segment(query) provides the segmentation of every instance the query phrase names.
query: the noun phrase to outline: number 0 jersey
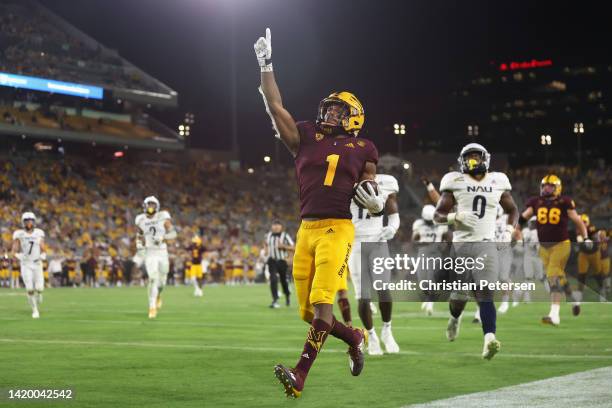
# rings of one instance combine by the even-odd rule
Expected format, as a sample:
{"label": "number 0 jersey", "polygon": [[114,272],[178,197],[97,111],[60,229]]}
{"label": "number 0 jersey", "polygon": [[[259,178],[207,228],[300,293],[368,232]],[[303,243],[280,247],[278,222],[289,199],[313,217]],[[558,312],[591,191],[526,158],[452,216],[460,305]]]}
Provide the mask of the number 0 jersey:
{"label": "number 0 jersey", "polygon": [[549,247],[555,244],[569,239],[568,224],[568,216],[567,212],[576,208],[574,201],[569,196],[564,196],[547,198],[539,196],[529,198],[526,204],[526,208],[532,208],[537,220],[536,227],[539,241],[543,247]]}
{"label": "number 0 jersey", "polygon": [[13,233],[13,240],[19,240],[20,244],[21,252],[23,255],[21,262],[34,262],[40,260],[41,250],[41,244],[45,235],[43,231],[39,228],[35,228],[30,232],[20,228]]}
{"label": "number 0 jersey", "polygon": [[[352,216],[352,221],[355,227],[355,236],[357,237],[374,236],[380,234],[383,228],[383,216],[371,216],[367,210],[360,207],[356,204],[354,200],[351,200],[350,209]],[[397,180],[392,175],[376,174],[375,181],[378,186],[379,194],[381,194],[385,202],[390,195],[399,192],[399,186]]]}
{"label": "number 0 jersey", "polygon": [[457,204],[457,212],[475,212],[479,219],[474,229],[469,229],[457,223],[453,236],[453,242],[464,242],[495,241],[495,224],[497,212],[497,206],[503,193],[512,189],[507,176],[503,173],[497,172],[488,172],[480,182],[467,174],[457,172],[449,172],[442,178],[439,191],[452,193]]}
{"label": "number 0 jersey", "polygon": [[376,164],[378,160],[378,153],[373,143],[366,139],[349,136],[343,138],[326,136],[318,130],[313,122],[308,121],[296,123],[300,136],[300,146],[295,160],[296,172],[299,188],[301,212],[301,218],[313,218],[324,219],[328,218],[345,219],[351,219],[350,205],[354,186],[359,180],[366,162],[372,162]]}
{"label": "number 0 jersey", "polygon": [[142,233],[144,237],[145,250],[150,251],[167,252],[167,246],[164,240],[164,237],[166,233],[165,221],[171,219],[170,214],[166,211],[159,211],[149,218],[146,214],[143,213],[138,215],[135,220],[135,223]]}

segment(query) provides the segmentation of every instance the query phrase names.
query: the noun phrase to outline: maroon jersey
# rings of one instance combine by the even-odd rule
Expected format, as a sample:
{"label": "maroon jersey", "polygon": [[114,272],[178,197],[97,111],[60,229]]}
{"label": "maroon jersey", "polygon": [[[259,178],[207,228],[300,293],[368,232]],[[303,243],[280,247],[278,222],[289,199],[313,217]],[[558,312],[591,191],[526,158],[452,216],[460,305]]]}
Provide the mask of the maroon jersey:
{"label": "maroon jersey", "polygon": [[528,199],[526,206],[527,208],[532,207],[537,220],[536,224],[539,242],[545,247],[549,247],[555,244],[569,239],[568,226],[568,210],[574,210],[576,207],[574,202],[570,197],[564,196],[553,198],[548,198],[538,196]]}
{"label": "maroon jersey", "polygon": [[353,194],[353,186],[358,182],[364,168],[366,161],[377,163],[378,159],[378,152],[373,143],[366,139],[352,137],[340,138],[329,137],[318,131],[314,123],[308,121],[297,123],[300,136],[300,144],[298,153],[295,159],[296,171],[300,194],[301,218],[330,218],[351,219],[350,204]]}
{"label": "maroon jersey", "polygon": [[202,261],[202,256],[205,251],[205,248],[201,245],[191,244],[188,249],[191,253],[191,262],[194,264],[200,264]]}

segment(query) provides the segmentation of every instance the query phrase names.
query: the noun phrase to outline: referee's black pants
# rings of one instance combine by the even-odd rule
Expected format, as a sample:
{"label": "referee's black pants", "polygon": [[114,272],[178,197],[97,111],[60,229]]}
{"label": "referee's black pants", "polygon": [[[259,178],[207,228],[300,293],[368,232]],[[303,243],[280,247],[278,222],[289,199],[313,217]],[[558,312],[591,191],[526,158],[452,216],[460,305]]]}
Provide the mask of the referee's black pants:
{"label": "referee's black pants", "polygon": [[270,285],[273,301],[278,301],[278,287],[279,275],[280,277],[280,282],[282,286],[283,292],[285,295],[287,304],[289,304],[289,296],[290,294],[287,276],[288,265],[285,260],[276,260],[272,258],[268,258],[268,263],[270,278]]}

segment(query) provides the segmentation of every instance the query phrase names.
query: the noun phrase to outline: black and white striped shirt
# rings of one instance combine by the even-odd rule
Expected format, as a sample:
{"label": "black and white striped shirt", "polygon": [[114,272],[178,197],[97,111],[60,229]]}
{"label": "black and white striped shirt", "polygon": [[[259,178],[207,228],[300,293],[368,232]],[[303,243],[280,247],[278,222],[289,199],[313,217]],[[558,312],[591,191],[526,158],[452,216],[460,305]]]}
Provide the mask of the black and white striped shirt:
{"label": "black and white striped shirt", "polygon": [[278,260],[286,260],[288,251],[283,249],[279,249],[279,245],[286,245],[293,246],[294,242],[290,236],[290,235],[283,231],[284,232],[278,233],[267,232],[266,237],[266,242],[268,246],[268,254],[271,259]]}

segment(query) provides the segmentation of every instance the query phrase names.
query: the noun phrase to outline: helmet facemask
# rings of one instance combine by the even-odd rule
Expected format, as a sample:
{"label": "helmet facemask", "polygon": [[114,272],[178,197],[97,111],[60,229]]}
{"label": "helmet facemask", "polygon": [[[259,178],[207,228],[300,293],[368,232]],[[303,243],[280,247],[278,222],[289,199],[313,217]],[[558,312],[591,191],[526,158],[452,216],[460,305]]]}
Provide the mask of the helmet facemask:
{"label": "helmet facemask", "polygon": [[551,197],[555,196],[556,189],[556,185],[549,183],[544,183],[546,184],[542,184],[540,189],[540,193],[542,197]]}
{"label": "helmet facemask", "polygon": [[27,231],[31,231],[34,229],[35,221],[35,220],[31,218],[28,218],[23,220],[23,226]]}
{"label": "helmet facemask", "polygon": [[478,175],[485,174],[488,170],[486,153],[482,151],[472,150],[467,152],[462,155],[460,164],[462,172],[467,173],[471,175]]}
{"label": "helmet facemask", "polygon": [[327,98],[321,102],[317,119],[318,124],[325,133],[332,135],[345,134],[345,124],[348,123],[349,117],[349,107],[344,102]]}

